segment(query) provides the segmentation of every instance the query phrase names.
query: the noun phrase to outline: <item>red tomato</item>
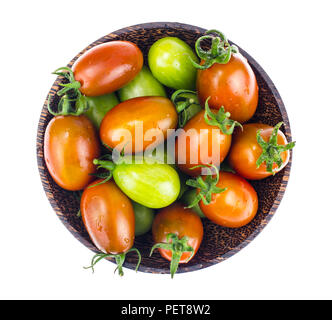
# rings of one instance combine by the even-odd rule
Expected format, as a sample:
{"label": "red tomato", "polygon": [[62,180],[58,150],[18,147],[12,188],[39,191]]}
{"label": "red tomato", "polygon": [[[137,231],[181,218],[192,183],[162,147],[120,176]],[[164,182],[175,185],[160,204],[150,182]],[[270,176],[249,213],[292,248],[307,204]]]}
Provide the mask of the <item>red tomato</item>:
{"label": "red tomato", "polygon": [[74,78],[81,83],[80,92],[87,96],[98,96],[113,92],[119,89],[131,81],[139,72],[143,65],[143,57],[142,53],[136,44],[126,41],[112,41],[95,46],[80,56],[73,66]]}
{"label": "red tomato", "polygon": [[95,172],[96,168],[93,164],[93,159],[100,157],[100,145],[99,140],[92,123],[84,116],[55,116],[49,123],[45,131],[44,146],[44,152],[46,165],[52,177],[59,186],[67,190],[75,191],[83,189],[93,179],[90,174]]}
{"label": "red tomato", "polygon": [[222,105],[225,109],[225,110],[231,113],[231,119],[238,121],[242,123],[247,121],[254,115],[258,102],[258,87],[254,73],[247,61],[241,54],[233,54],[229,62],[225,64],[214,63],[210,68],[203,70],[198,70],[196,85],[200,102],[203,106],[208,97],[211,97],[209,101],[209,106],[218,110]]}
{"label": "red tomato", "polygon": [[[176,128],[178,117],[174,106],[168,98],[152,96],[150,97],[139,97],[127,100],[117,105],[107,113],[102,122],[100,128],[100,135],[102,142],[106,144],[110,147],[120,151],[124,148],[125,153],[138,152],[144,151],[151,144],[158,144],[164,140],[167,134],[167,130]],[[146,131],[158,133],[156,137],[143,136],[148,132]],[[140,124],[142,131],[142,135],[136,133],[140,131]]]}
{"label": "red tomato", "polygon": [[131,202],[127,196],[119,189],[113,181],[109,181],[99,185],[93,186],[102,181],[101,179],[90,184],[91,188],[86,188],[82,194],[80,207],[83,221],[87,231],[91,239],[97,248],[104,253],[115,254],[124,253],[133,246],[135,234],[135,219],[134,210]]}
{"label": "red tomato", "polygon": [[[175,145],[176,162],[181,171],[192,176],[197,176],[201,174],[201,168],[190,169],[198,165],[203,165],[212,164],[218,167],[225,158],[231,146],[232,136],[225,134],[216,126],[209,125],[204,119],[205,110],[202,110],[191,119],[187,123],[184,127],[182,132],[179,135]],[[205,149],[207,152],[206,156],[211,158],[210,160],[207,158],[201,157],[201,153],[205,155]],[[193,156],[197,156],[197,161],[192,161],[190,157],[194,160]],[[213,153],[213,148],[216,148],[217,152]],[[212,109],[211,111],[216,114],[218,112]],[[190,134],[190,138],[188,138],[187,134]],[[185,148],[180,146],[185,145]]]}
{"label": "red tomato", "polygon": [[219,180],[216,185],[216,187],[222,188],[227,188],[226,190],[220,193],[216,193],[212,194],[212,199],[209,204],[205,204],[201,200],[199,204],[201,209],[206,217],[215,223],[222,226],[232,228],[237,228],[248,224],[256,215],[258,207],[258,199],[257,194],[253,187],[244,179],[238,175],[227,172],[220,172]]}
{"label": "red tomato", "polygon": [[[178,263],[187,263],[197,252],[200,246],[203,236],[203,225],[198,215],[191,209],[186,209],[178,203],[174,203],[174,204],[161,210],[156,216],[153,223],[152,230],[153,238],[155,243],[167,243],[167,234],[175,234],[180,240],[184,237],[188,238],[187,244],[194,249],[194,255],[190,252],[183,252]],[[172,251],[159,248],[160,254],[167,260],[171,261],[173,256]]]}
{"label": "red tomato", "polygon": [[[247,124],[243,126],[243,131],[237,130],[234,134],[233,141],[229,156],[229,162],[236,172],[247,179],[256,180],[263,179],[273,174],[272,172],[268,172],[266,164],[262,163],[258,169],[256,163],[262,152],[262,147],[258,144],[256,136],[258,130],[262,130],[261,135],[264,141],[268,142],[273,130],[273,127],[263,124],[253,123],[251,124]],[[278,172],[286,166],[289,160],[290,154],[288,150],[280,153],[280,156],[282,160],[282,165],[279,169],[278,166],[275,162],[272,169],[274,173]],[[279,129],[277,136],[277,143],[280,145],[287,145],[287,140],[284,134]]]}

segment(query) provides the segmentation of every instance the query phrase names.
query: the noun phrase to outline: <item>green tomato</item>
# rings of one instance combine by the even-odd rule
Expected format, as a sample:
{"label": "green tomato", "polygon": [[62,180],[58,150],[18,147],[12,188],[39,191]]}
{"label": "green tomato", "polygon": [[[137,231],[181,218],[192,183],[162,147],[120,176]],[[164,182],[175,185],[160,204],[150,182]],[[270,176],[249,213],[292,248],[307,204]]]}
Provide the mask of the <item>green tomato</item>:
{"label": "green tomato", "polygon": [[145,65],[143,67],[137,76],[130,82],[125,86],[118,91],[118,94],[121,102],[128,100],[132,98],[144,96],[160,96],[167,97],[166,91],[161,83],[155,78],[153,76],[150,70]]}
{"label": "green tomato", "polygon": [[189,188],[187,184],[186,183],[186,182],[188,178],[188,176],[186,175],[178,169],[177,170],[177,171],[179,175],[181,185],[180,188],[180,192],[178,198],[179,200]]}
{"label": "green tomato", "polygon": [[186,183],[188,176],[178,169],[178,168],[175,163],[174,155],[172,154],[167,153],[167,146],[165,143],[162,148],[157,148],[153,150],[152,154],[147,156],[147,158],[151,157],[153,161],[167,164],[173,168],[175,169],[178,174],[180,181],[180,191],[177,199],[180,199],[184,193],[188,190],[189,187]]}
{"label": "green tomato", "polygon": [[175,89],[183,89],[194,90],[196,85],[196,79],[197,69],[192,64],[190,58],[197,63],[200,63],[196,55],[188,44],[176,37],[165,37],[155,42],[151,47],[148,54],[148,62],[152,73],[156,79],[166,86]]}
{"label": "green tomato", "polygon": [[180,180],[177,171],[168,164],[158,163],[149,163],[142,160],[142,164],[138,162],[128,163],[125,160],[120,163],[116,164],[113,174],[114,180],[119,187],[129,198],[138,203],[149,208],[160,208],[168,206],[176,200],[180,192]]}
{"label": "green tomato", "polygon": [[133,206],[135,215],[135,235],[137,236],[142,235],[146,233],[151,229],[154,218],[155,217],[154,210],[150,208],[148,208],[140,204],[133,201],[132,202]]}
{"label": "green tomato", "polygon": [[152,161],[163,163],[167,164],[176,170],[179,176],[180,182],[180,191],[178,197],[178,199],[180,199],[184,193],[189,188],[186,183],[186,182],[188,178],[189,177],[179,170],[175,163],[174,155],[172,154],[168,154],[167,151],[167,145],[165,144],[160,148],[159,149],[160,145],[155,149],[152,152],[152,154],[147,156],[147,159],[152,158]]}
{"label": "green tomato", "polygon": [[[189,206],[194,200],[197,194],[195,189],[193,189],[186,191],[183,195],[180,202],[183,202],[184,205]],[[197,204],[191,209],[194,210],[200,218],[205,218],[205,216],[201,209],[200,210],[199,204]]]}
{"label": "green tomato", "polygon": [[85,112],[85,115],[90,119],[97,129],[99,129],[101,121],[109,110],[110,110],[120,102],[114,92],[106,95],[91,97],[84,96],[83,98],[87,101],[89,107],[88,111]]}

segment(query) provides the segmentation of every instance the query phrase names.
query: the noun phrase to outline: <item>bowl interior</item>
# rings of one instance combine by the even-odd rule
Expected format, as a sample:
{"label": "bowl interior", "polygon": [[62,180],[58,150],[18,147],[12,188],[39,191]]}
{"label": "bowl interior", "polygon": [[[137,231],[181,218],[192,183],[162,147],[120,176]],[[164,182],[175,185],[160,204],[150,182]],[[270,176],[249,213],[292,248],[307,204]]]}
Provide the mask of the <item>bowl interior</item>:
{"label": "bowl interior", "polygon": [[[257,235],[273,216],[280,202],[286,187],[290,170],[291,162],[277,175],[261,181],[251,182],[258,194],[259,200],[259,210],[253,221],[244,227],[236,229],[224,228],[204,219],[204,238],[198,253],[189,263],[180,265],[178,272],[186,272],[200,269],[215,264],[224,260],[240,250],[245,246]],[[37,155],[39,169],[43,186],[50,202],[56,213],[67,228],[76,238],[93,251],[97,252],[84,227],[82,220],[77,214],[79,207],[79,198],[77,193],[61,189],[53,180],[49,174],[44,161],[43,143],[45,129],[52,116],[47,112],[47,98],[41,113],[38,129],[37,144]],[[197,38],[203,34],[205,30],[198,27],[176,23],[149,23],[125,28],[112,33],[94,42],[77,55],[68,65],[71,66],[76,59],[85,51],[98,44],[114,40],[127,40],[136,43],[143,52],[146,64],[149,47],[157,40],[166,36],[173,36],[178,37],[185,41],[193,48]],[[282,130],[290,142],[291,134],[287,114],[282,101],[273,83],[261,67],[246,52],[239,48],[241,53],[247,58],[256,76],[259,88],[259,103],[255,116],[249,122],[259,122],[274,125],[281,121],[285,122]],[[153,243],[151,233],[135,238],[135,247],[141,251],[142,261],[139,271],[155,273],[169,273],[169,263],[161,257],[157,251],[149,258],[149,253]],[[50,90],[51,104],[57,103],[58,98],[55,94],[59,89],[59,77]],[[127,256],[125,267],[134,269],[137,262],[137,257],[134,253]]]}

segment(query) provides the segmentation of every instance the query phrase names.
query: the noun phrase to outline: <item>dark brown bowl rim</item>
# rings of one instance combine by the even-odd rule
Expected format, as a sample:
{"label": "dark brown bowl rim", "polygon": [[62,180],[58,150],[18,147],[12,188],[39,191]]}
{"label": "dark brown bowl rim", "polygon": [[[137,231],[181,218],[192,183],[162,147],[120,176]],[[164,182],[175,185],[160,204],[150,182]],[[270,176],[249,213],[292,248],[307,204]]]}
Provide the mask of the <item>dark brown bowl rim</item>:
{"label": "dark brown bowl rim", "polygon": [[[292,153],[291,153],[289,162],[283,170],[283,175],[282,184],[270,210],[270,211],[253,232],[242,242],[220,257],[178,270],[179,273],[195,271],[201,269],[214,265],[231,257],[249,244],[264,228],[274,215],[283,197],[289,178],[292,160]],[[288,140],[291,141],[291,131],[288,116],[283,102],[279,93],[271,79],[259,64],[244,50],[240,48],[241,54],[246,57],[250,65],[254,67],[266,83],[271,92],[278,103],[278,107],[280,110],[284,124],[284,132]],[[204,33],[206,29],[191,25],[175,22],[152,22],[148,23],[139,24],[120,29],[109,34],[110,35],[120,35],[126,32],[142,29],[147,30],[156,28],[165,29],[169,28],[186,30],[190,32],[194,30]],[[37,156],[39,172],[42,179],[45,167],[43,156],[40,151],[40,143],[38,136],[43,135],[42,128],[42,115],[38,122],[37,145]],[[60,219],[65,226],[74,236],[77,239],[92,251],[96,252],[96,249],[84,238],[72,230],[70,223],[64,219]],[[49,194],[48,183],[41,179],[43,187],[47,197],[56,213],[61,211],[59,207]],[[155,267],[141,266],[139,269],[140,272],[155,273],[168,273],[170,272]],[[92,43],[79,53],[76,57],[72,59],[68,66],[71,66],[76,59],[85,51],[103,41],[107,35],[97,40]],[[125,262],[124,267],[135,270],[136,264]],[[55,80],[50,92],[57,86]]]}

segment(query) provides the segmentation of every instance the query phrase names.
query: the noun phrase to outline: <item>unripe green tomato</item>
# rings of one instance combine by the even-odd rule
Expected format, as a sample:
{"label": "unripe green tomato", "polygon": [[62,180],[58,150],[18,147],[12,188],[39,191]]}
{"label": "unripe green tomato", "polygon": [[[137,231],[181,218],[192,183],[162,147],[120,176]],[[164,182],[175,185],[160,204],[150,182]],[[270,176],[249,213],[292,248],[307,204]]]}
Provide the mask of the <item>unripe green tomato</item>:
{"label": "unripe green tomato", "polygon": [[156,149],[153,150],[151,155],[148,155],[148,159],[150,156],[152,159],[151,161],[168,164],[170,166],[175,169],[178,174],[180,181],[180,191],[177,199],[180,199],[184,193],[184,192],[188,190],[188,185],[187,187],[186,180],[189,178],[184,173],[179,170],[175,163],[175,160],[174,155],[170,154],[167,153],[167,145],[165,144],[162,146],[159,145]]}
{"label": "unripe green tomato", "polygon": [[144,66],[143,67],[137,76],[130,82],[125,86],[118,91],[118,94],[121,102],[128,100],[132,98],[146,96],[160,96],[167,97],[166,91],[163,86],[152,74],[148,67]]}
{"label": "unripe green tomato", "polygon": [[99,129],[101,121],[109,110],[110,110],[120,102],[114,92],[113,93],[107,94],[101,96],[89,97],[85,96],[82,98],[86,99],[88,104],[89,108],[85,113],[86,116],[90,119],[97,129]]}
{"label": "unripe green tomato", "polygon": [[117,164],[113,172],[113,176],[114,180],[118,186],[130,199],[147,207],[156,209],[168,206],[176,200],[180,192],[180,181],[179,176],[176,170],[168,164],[158,163],[149,163],[146,161],[128,163],[125,157],[122,162],[123,163]]}
{"label": "unripe green tomato", "polygon": [[182,197],[186,192],[189,188],[186,182],[188,178],[188,176],[186,175],[177,168],[175,169],[177,170],[180,180],[180,192],[178,198],[178,199],[182,198]]}
{"label": "unripe green tomato", "polygon": [[148,54],[148,61],[150,69],[154,77],[166,86],[175,89],[185,89],[194,90],[196,86],[196,78],[197,70],[191,63],[190,57],[197,63],[199,63],[198,58],[189,45],[180,39],[175,37],[165,37],[155,42],[151,47]]}
{"label": "unripe green tomato", "polygon": [[132,202],[133,206],[135,215],[135,236],[139,236],[144,234],[151,230],[152,224],[155,216],[154,211],[153,209],[149,208],[146,207],[133,201]]}

